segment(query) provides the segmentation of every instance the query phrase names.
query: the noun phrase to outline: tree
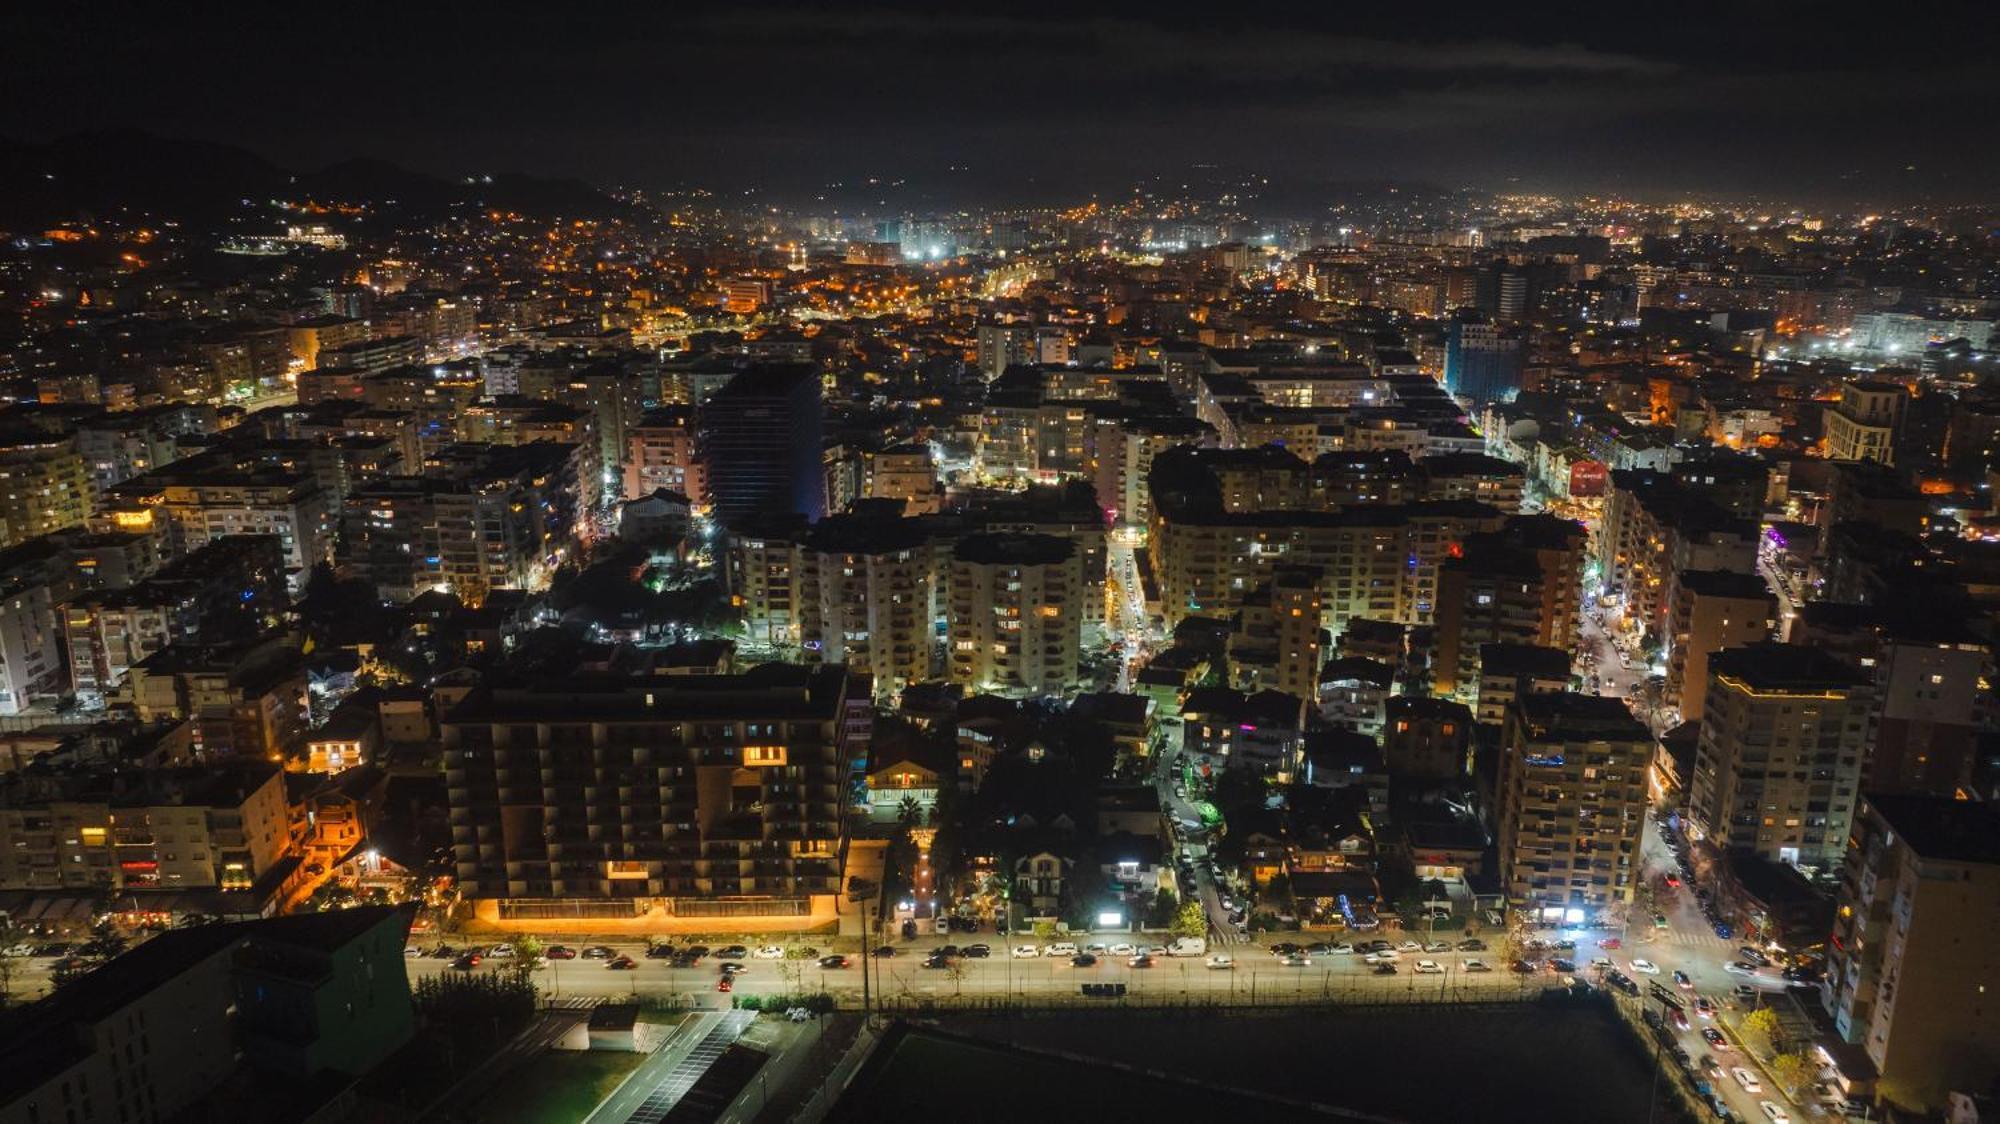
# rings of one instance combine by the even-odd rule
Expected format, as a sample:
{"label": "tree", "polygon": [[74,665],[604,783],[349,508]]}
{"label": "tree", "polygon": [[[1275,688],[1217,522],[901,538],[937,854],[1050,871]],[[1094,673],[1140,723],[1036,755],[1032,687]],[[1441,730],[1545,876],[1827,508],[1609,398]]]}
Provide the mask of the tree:
{"label": "tree", "polygon": [[1033,929],[1033,933],[1038,940],[1047,941],[1052,939],[1056,934],[1055,922],[1046,919],[1035,922]]}
{"label": "tree", "polygon": [[66,956],[55,964],[50,977],[51,990],[59,991],[81,979],[88,973],[89,967],[81,958],[74,956]]}
{"label": "tree", "polygon": [[532,974],[540,964],[544,949],[538,938],[531,934],[517,934],[508,943],[513,953],[506,970],[524,985],[532,986]]}
{"label": "tree", "polygon": [[785,948],[783,957],[778,964],[779,972],[794,991],[800,986],[806,962],[812,958],[812,951],[804,946],[794,943]]}
{"label": "tree", "polygon": [[1795,1051],[1778,1054],[1767,1063],[1767,1067],[1773,1077],[1788,1095],[1796,1092],[1812,1080],[1818,1068],[1811,1057],[1802,1052]]}
{"label": "tree", "polygon": [[1145,927],[1151,929],[1167,928],[1175,921],[1179,906],[1178,898],[1172,890],[1163,887],[1157,890],[1155,898],[1148,908],[1145,920]]}
{"label": "tree", "polygon": [[1170,931],[1173,936],[1179,938],[1196,938],[1205,936],[1208,929],[1208,920],[1204,909],[1200,902],[1195,899],[1182,903],[1173,920]]}
{"label": "tree", "polygon": [[1737,1029],[1737,1036],[1746,1049],[1754,1055],[1762,1057],[1772,1054],[1776,1034],[1779,1029],[1779,1021],[1775,1010],[1768,1007],[1760,1007],[1742,1020]]}

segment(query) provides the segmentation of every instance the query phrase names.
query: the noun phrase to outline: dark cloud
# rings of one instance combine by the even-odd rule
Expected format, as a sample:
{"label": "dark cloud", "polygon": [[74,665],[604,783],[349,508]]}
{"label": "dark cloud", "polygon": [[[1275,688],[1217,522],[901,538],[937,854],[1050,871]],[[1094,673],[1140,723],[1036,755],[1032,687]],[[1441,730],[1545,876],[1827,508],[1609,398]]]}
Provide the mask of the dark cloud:
{"label": "dark cloud", "polygon": [[792,198],[859,176],[901,177],[959,192],[1051,195],[1107,188],[1199,161],[1226,161],[1285,176],[1654,191],[1764,192],[1814,198],[1987,194],[2000,160],[1984,137],[2000,94],[1987,69],[1995,39],[1987,6],[1952,2],[1878,11],[1863,24],[1834,21],[1822,5],[1699,2],[1632,9],[1598,5],[1011,5],[982,12],[884,4],[861,10],[659,6],[327,6],[310,12],[175,5],[58,5],[13,14],[0,49],[0,131],[35,137],[125,125],[244,144],[301,166],[369,153],[442,173],[500,167],[654,185],[682,182],[761,187]]}

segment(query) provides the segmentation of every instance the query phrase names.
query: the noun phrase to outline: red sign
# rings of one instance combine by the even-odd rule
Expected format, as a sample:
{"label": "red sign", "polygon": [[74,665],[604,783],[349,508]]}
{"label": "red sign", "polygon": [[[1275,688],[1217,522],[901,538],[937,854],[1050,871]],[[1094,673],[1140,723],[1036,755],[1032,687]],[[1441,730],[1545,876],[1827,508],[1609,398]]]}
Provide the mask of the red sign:
{"label": "red sign", "polygon": [[1569,472],[1569,491],[1572,497],[1592,497],[1601,496],[1605,493],[1608,481],[1609,469],[1604,463],[1591,460],[1572,462]]}

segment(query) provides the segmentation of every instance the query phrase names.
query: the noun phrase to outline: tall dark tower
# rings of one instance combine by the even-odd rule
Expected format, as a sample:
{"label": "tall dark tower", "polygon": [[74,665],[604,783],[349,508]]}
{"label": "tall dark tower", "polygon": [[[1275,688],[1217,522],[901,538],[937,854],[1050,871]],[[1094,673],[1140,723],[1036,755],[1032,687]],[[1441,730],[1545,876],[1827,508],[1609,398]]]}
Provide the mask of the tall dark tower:
{"label": "tall dark tower", "polygon": [[826,491],[822,447],[823,406],[819,376],[813,365],[800,363],[756,364],[736,376],[701,406],[701,451],[707,466],[709,492],[717,519],[725,526],[760,516],[797,513],[815,521],[826,514]]}

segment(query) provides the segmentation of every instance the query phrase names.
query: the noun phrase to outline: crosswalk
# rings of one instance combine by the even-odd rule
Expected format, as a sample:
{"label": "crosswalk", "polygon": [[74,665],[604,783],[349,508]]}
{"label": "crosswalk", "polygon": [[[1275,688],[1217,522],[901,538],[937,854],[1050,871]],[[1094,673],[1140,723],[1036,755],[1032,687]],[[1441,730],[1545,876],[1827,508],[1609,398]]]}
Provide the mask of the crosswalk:
{"label": "crosswalk", "polygon": [[1647,944],[1665,944],[1679,947],[1706,950],[1714,952],[1726,952],[1734,949],[1732,944],[1712,934],[1678,929],[1656,931],[1653,941],[1646,942],[1630,942],[1630,948],[1643,948]]}

